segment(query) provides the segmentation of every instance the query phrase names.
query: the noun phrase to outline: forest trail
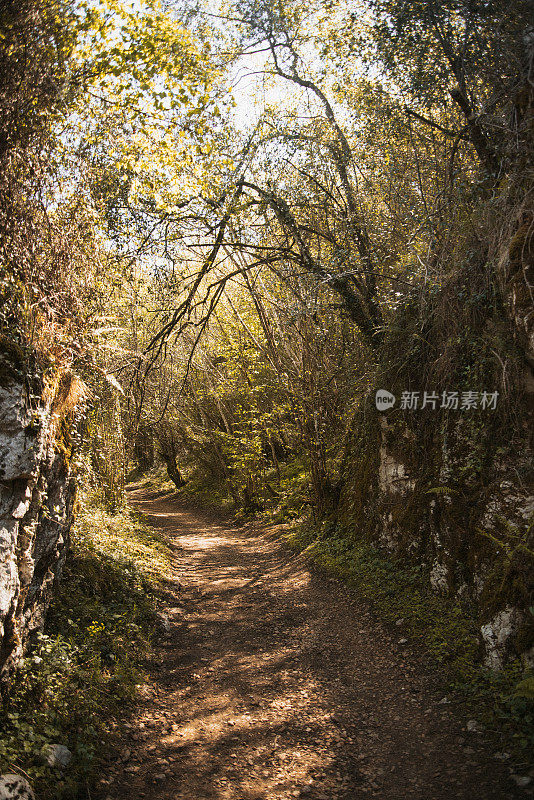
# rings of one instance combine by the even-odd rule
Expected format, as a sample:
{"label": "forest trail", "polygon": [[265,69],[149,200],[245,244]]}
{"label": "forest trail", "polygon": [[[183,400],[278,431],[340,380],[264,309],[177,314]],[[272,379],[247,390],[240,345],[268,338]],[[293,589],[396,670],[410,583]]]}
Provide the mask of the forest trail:
{"label": "forest trail", "polygon": [[101,798],[151,798],[155,800],[283,800],[297,796],[316,800],[374,798],[385,800],[501,800],[526,796],[510,780],[506,766],[495,758],[480,734],[466,732],[460,710],[443,703],[415,656],[379,624],[342,583],[311,572],[302,557],[290,552],[267,531],[240,529],[202,513],[181,507],[173,498],[158,498],[136,489],[129,500],[169,537],[174,550],[178,583],[169,589],[167,632],[162,635],[140,705],[118,754],[112,754],[103,776]]}

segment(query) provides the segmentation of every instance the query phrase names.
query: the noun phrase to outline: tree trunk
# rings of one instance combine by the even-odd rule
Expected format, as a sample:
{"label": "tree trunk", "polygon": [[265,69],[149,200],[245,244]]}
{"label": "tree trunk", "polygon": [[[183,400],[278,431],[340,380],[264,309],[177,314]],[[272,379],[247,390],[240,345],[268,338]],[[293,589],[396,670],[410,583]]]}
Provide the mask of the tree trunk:
{"label": "tree trunk", "polygon": [[177,462],[177,451],[175,438],[172,431],[168,430],[163,430],[160,436],[159,445],[160,455],[166,466],[168,476],[179,490],[186,484],[186,480],[182,474]]}
{"label": "tree trunk", "polygon": [[155,459],[155,451],[152,430],[146,426],[139,426],[135,439],[134,446],[134,459],[141,473],[147,472],[154,467]]}

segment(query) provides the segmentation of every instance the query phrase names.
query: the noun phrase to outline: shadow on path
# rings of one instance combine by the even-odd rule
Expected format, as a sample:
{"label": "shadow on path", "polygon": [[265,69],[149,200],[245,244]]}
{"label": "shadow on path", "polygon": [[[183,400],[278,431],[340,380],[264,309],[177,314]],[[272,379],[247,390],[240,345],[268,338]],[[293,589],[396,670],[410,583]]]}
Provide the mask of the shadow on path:
{"label": "shadow on path", "polygon": [[130,502],[147,516],[151,525],[165,532],[173,546],[177,577],[182,585],[169,592],[167,633],[160,642],[138,712],[119,760],[114,759],[102,781],[102,797],[165,800],[283,800],[295,796],[315,800],[375,798],[382,800],[499,800],[525,796],[510,782],[506,767],[495,759],[479,734],[470,734],[431,690],[416,657],[406,652],[358,603],[343,584],[311,573],[303,560],[270,537],[240,530],[196,511],[182,508],[171,498],[155,498],[133,491]]}

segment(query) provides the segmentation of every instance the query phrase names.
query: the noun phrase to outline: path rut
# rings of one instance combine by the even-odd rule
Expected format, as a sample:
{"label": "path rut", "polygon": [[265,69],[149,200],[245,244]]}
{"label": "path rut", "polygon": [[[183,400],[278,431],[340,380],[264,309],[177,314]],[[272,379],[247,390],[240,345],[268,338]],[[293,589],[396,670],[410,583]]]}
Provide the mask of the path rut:
{"label": "path rut", "polygon": [[157,498],[137,490],[131,494],[131,503],[148,516],[150,524],[166,533],[174,550],[178,583],[167,604],[168,630],[161,637],[140,705],[118,756],[113,756],[101,781],[102,797],[163,800],[282,800],[300,796],[315,800],[375,798],[382,800],[498,800],[529,796],[514,786],[505,764],[495,759],[490,746],[480,734],[466,732],[460,710],[442,704],[419,660],[374,618],[344,584],[316,573],[266,531],[247,531],[183,507],[171,498]]}

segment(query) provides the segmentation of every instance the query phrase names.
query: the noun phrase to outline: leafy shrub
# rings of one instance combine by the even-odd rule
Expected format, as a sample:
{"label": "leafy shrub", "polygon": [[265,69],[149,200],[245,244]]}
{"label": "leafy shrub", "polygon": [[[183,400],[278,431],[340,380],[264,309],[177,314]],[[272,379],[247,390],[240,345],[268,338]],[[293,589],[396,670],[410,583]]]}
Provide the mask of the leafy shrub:
{"label": "leafy shrub", "polygon": [[[120,708],[123,719],[125,705],[135,697],[137,687],[143,680],[143,663],[150,650],[151,637],[155,628],[158,590],[162,581],[171,576],[169,551],[164,542],[132,512],[110,515],[98,507],[83,511],[74,531],[72,549],[59,591],[50,609],[44,633],[38,633],[31,649],[20,664],[11,684],[4,692],[4,715],[0,735],[0,771],[21,770],[28,773],[41,800],[65,800],[89,796],[87,790],[98,765],[100,748],[111,732],[114,717]],[[47,765],[42,754],[44,746],[51,743],[65,744],[73,754],[72,765],[63,773]]]}

